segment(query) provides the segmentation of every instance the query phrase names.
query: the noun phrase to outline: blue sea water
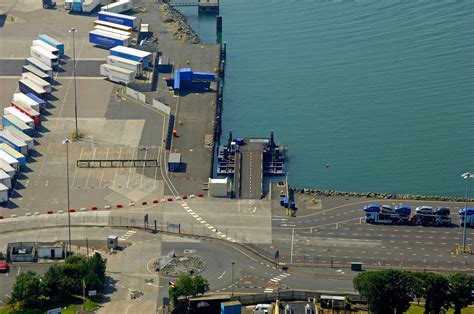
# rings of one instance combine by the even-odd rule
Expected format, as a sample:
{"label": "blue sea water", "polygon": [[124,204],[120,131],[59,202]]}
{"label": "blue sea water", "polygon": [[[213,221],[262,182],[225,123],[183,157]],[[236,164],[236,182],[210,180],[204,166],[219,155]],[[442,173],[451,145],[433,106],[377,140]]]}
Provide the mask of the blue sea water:
{"label": "blue sea water", "polygon": [[[224,138],[228,130],[233,130],[235,136],[268,136],[271,129],[275,131],[277,142],[289,148],[289,179],[292,186],[351,191],[368,191],[464,196],[465,182],[460,175],[467,171],[474,172],[474,1],[467,0],[451,1],[352,0],[342,1],[317,0],[295,1],[271,0],[220,0],[224,24],[223,39],[228,46],[223,119]],[[205,42],[216,42],[214,17],[197,15],[196,9],[184,9],[190,23]],[[474,182],[471,182],[470,196],[474,196]]]}

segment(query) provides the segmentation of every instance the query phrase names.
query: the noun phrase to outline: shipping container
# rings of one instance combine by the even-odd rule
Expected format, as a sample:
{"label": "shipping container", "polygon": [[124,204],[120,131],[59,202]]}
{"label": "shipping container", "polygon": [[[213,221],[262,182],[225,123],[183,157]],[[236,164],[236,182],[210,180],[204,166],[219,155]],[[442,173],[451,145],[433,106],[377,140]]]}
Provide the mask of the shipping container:
{"label": "shipping container", "polygon": [[102,64],[100,67],[100,74],[107,77],[109,80],[114,82],[119,83],[126,85],[134,81],[135,73],[134,71],[128,70],[123,68],[108,64]]}
{"label": "shipping container", "polygon": [[0,184],[0,202],[5,203],[7,203],[9,200],[9,188],[2,184]]}
{"label": "shipping container", "polygon": [[48,99],[48,93],[46,91],[30,81],[31,80],[22,79],[20,80],[19,81],[19,88],[22,93],[26,94],[31,93],[40,98],[44,100]]}
{"label": "shipping container", "polygon": [[95,8],[101,4],[101,0],[84,0],[84,1],[82,4],[82,12],[87,13],[88,13],[92,12]]}
{"label": "shipping container", "polygon": [[6,186],[7,188],[11,189],[12,187],[12,181],[11,183],[12,178],[9,174],[4,171],[5,170],[0,169],[0,184],[2,184]]}
{"label": "shipping container", "polygon": [[[28,148],[26,143],[20,140],[13,136],[9,133],[5,131],[1,131],[0,134],[0,143],[2,143],[6,144],[16,151],[24,155],[28,155]],[[21,166],[24,165],[22,159],[21,164],[22,162]],[[2,144],[0,144],[0,147],[2,147]],[[26,163],[26,159],[25,157],[25,161]]]}
{"label": "shipping container", "polygon": [[25,123],[21,120],[11,114],[4,114],[2,117],[2,124],[3,128],[9,127],[13,127],[23,133],[31,137],[34,136],[34,129],[30,126]]}
{"label": "shipping container", "polygon": [[[17,160],[18,160],[19,166],[22,167],[26,165],[26,156],[15,149],[13,148],[15,147],[10,144],[6,143],[0,143],[0,150],[4,151],[5,152]],[[0,133],[0,141],[3,141],[3,135],[4,134]],[[10,134],[7,135],[11,136]]]}
{"label": "shipping container", "polygon": [[31,93],[27,93],[26,96],[27,96],[34,101],[39,104],[40,108],[40,112],[45,109],[46,109],[46,104],[45,100],[42,99]]}
{"label": "shipping container", "polygon": [[33,109],[28,105],[22,102],[12,100],[14,101],[11,102],[11,106],[17,109],[28,116],[34,120],[35,127],[41,125],[41,116],[39,112]]}
{"label": "shipping container", "polygon": [[17,109],[13,107],[5,107],[4,110],[4,115],[8,115],[10,114],[14,116],[27,125],[32,128],[34,128],[34,123],[33,119],[32,119]]}
{"label": "shipping container", "polygon": [[55,56],[48,51],[41,47],[37,46],[32,46],[30,49],[31,56],[34,57],[48,66],[53,68],[55,67],[59,64],[59,60],[57,56]]}
{"label": "shipping container", "polygon": [[128,59],[115,56],[108,56],[107,59],[107,64],[108,64],[120,67],[129,70],[134,71],[136,77],[141,77],[143,74],[143,70],[142,63],[137,61],[130,60]]}
{"label": "shipping container", "polygon": [[31,65],[38,69],[47,74],[52,78],[53,76],[53,69],[44,63],[37,59],[33,57],[30,57],[25,59],[25,64],[27,65]]}
{"label": "shipping container", "polygon": [[98,30],[116,34],[126,37],[130,37],[131,35],[129,32],[123,31],[113,28],[105,26],[99,25],[98,26],[94,26],[94,30]]}
{"label": "shipping container", "polygon": [[1,169],[9,175],[11,179],[14,179],[16,174],[16,170],[8,163],[4,160],[0,158],[0,169]]}
{"label": "shipping container", "polygon": [[44,90],[48,93],[51,93],[52,89],[52,87],[50,83],[42,79],[34,74],[29,72],[24,72],[26,73],[22,73],[22,79],[28,80],[32,82]]}
{"label": "shipping container", "polygon": [[[133,5],[132,1],[128,0],[123,0],[104,6],[101,7],[101,12],[105,11],[109,13],[120,13],[125,12],[132,9]],[[131,26],[131,25],[124,24],[124,25]],[[100,20],[100,15],[99,18]],[[112,22],[114,21],[109,21]]]}
{"label": "shipping container", "polygon": [[22,66],[22,73],[32,73],[42,79],[48,82],[49,83],[51,83],[51,77],[46,73],[40,70],[32,65],[26,65]]}
{"label": "shipping container", "polygon": [[95,22],[94,20],[94,26],[103,26],[116,29],[122,31],[128,32],[130,35],[132,32],[132,27],[127,26],[109,22],[100,20],[96,20]]}
{"label": "shipping container", "polygon": [[40,34],[42,35],[38,35],[36,39],[41,40],[54,47],[58,49],[60,53],[61,56],[64,55],[64,43],[61,42],[45,34]]}
{"label": "shipping container", "polygon": [[148,68],[151,62],[152,57],[152,53],[141,50],[131,48],[122,46],[118,46],[111,49],[110,50],[110,54],[116,56],[140,62],[142,63],[144,69]]}
{"label": "shipping container", "polygon": [[129,43],[129,38],[131,37],[127,37],[113,33],[101,31],[99,30],[94,30],[90,32],[89,33],[89,42],[95,44],[109,48],[112,48],[118,46],[128,45]]}
{"label": "shipping container", "polygon": [[23,141],[27,144],[29,150],[35,149],[34,148],[34,139],[26,134],[22,132],[16,128],[12,126],[7,126],[3,128],[5,129],[4,130],[12,135],[17,138]]}
{"label": "shipping container", "polygon": [[15,93],[13,96],[13,101],[20,102],[27,105],[34,110],[39,112],[40,110],[40,104],[26,95],[22,93]]}
{"label": "shipping container", "polygon": [[50,52],[52,54],[59,57],[60,54],[58,49],[45,42],[41,40],[33,40],[32,43],[33,46],[39,46]]}

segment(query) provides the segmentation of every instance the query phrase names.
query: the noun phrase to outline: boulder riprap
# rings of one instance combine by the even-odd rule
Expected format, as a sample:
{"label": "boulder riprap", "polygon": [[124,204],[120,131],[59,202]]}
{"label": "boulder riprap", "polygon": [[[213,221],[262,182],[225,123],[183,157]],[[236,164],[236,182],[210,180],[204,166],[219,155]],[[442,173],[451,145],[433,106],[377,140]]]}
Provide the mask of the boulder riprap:
{"label": "boulder riprap", "polygon": [[171,32],[175,38],[187,42],[195,44],[200,43],[199,37],[194,31],[187,23],[187,20],[185,16],[173,7],[168,4],[162,4],[160,7],[160,15],[162,22],[167,23]]}

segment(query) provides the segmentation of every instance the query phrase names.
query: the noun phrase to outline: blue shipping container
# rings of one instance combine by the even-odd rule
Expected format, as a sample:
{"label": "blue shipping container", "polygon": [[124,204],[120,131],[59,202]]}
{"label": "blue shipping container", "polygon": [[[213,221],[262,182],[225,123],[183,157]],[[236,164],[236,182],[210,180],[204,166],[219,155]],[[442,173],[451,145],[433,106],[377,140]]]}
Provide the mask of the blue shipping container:
{"label": "blue shipping container", "polygon": [[106,47],[112,48],[118,46],[122,46],[127,45],[127,40],[122,40],[114,38],[112,38],[102,35],[91,33],[89,33],[89,41],[92,43]]}
{"label": "blue shipping container", "polygon": [[34,101],[39,104],[40,108],[40,110],[44,110],[46,107],[46,102],[42,99],[38,98],[38,97],[31,93],[28,93],[25,95]]}
{"label": "blue shipping container", "polygon": [[35,136],[34,135],[34,130],[29,126],[15,117],[11,115],[3,115],[2,118],[2,124],[4,129],[7,126],[11,126],[31,137]]}
{"label": "blue shipping container", "polygon": [[241,314],[242,312],[242,306],[238,301],[235,301],[231,302],[222,302],[221,305],[221,314]]}
{"label": "blue shipping container", "polygon": [[60,54],[60,55],[64,55],[64,43],[62,43],[55,39],[47,35],[43,34],[37,36],[37,39],[42,41],[58,49]]}
{"label": "blue shipping container", "polygon": [[98,18],[99,20],[130,27],[135,27],[136,25],[135,26],[136,17],[114,13],[110,13],[105,11],[102,11],[98,13]]}

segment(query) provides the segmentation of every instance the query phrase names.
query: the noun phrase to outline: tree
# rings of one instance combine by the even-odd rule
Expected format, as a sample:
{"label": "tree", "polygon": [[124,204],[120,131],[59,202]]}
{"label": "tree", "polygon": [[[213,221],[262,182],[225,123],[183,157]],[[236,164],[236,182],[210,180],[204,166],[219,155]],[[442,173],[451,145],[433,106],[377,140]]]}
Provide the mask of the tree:
{"label": "tree", "polygon": [[425,300],[425,314],[433,313],[438,314],[441,312],[441,308],[448,305],[448,295],[449,283],[447,278],[441,275],[433,273],[427,272],[421,273],[416,273],[416,275],[419,279],[419,284],[418,288],[421,294]]}
{"label": "tree", "polygon": [[199,294],[203,294],[209,290],[209,284],[207,280],[200,275],[193,277],[188,275],[184,274],[179,276],[175,284],[169,284],[169,295],[171,300],[176,303],[179,297],[182,296],[188,298],[191,296],[195,296]]}
{"label": "tree", "polygon": [[14,306],[18,304],[21,309],[30,308],[34,308],[40,305],[43,299],[42,294],[43,290],[41,281],[39,277],[36,273],[31,271],[20,273],[17,277],[12,289],[11,297],[9,298],[8,303]]}
{"label": "tree", "polygon": [[474,277],[463,273],[458,272],[453,274],[448,277],[449,287],[449,291],[448,293],[449,297],[449,301],[454,304],[454,314],[460,314],[462,308],[468,306],[471,301],[471,292],[474,288]]}
{"label": "tree", "polygon": [[102,258],[100,254],[96,252],[92,258],[87,261],[87,273],[85,278],[85,282],[87,289],[92,290],[96,290],[100,291],[104,289],[105,285],[106,277],[106,260]]}
{"label": "tree", "polygon": [[403,313],[408,309],[412,300],[412,295],[414,280],[411,272],[392,269],[385,269],[387,270],[371,271],[359,274],[353,281],[354,290],[356,290],[367,299],[368,305],[370,310],[376,313]]}

